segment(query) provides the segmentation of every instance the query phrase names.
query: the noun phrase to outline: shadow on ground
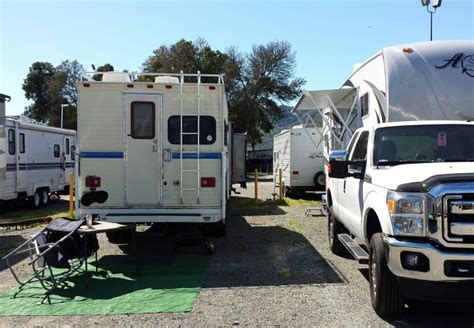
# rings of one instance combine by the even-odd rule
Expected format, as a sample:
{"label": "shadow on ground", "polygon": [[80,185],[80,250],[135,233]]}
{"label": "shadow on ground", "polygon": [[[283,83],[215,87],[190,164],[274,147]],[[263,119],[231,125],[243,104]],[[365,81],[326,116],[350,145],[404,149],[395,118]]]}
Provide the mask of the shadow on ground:
{"label": "shadow on ground", "polygon": [[301,233],[278,226],[251,226],[241,215],[234,215],[227,221],[228,233],[225,239],[216,240],[216,252],[210,267],[205,287],[210,288],[221,287],[264,286],[308,284],[345,283],[344,278],[337,272],[330,265]]}
{"label": "shadow on ground", "polygon": [[[18,235],[0,235],[0,259],[7,255],[11,251],[26,241],[26,239]],[[10,261],[10,265],[15,265],[28,257],[28,253],[24,253],[19,255],[13,256]],[[8,268],[7,264],[5,260],[0,260],[0,272]]]}

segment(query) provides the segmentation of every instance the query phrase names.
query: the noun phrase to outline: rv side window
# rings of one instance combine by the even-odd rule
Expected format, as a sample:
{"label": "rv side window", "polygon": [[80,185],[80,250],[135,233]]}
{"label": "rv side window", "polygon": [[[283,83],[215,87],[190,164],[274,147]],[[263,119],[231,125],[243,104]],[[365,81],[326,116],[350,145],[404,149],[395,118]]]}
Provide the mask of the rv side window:
{"label": "rv side window", "polygon": [[361,116],[365,116],[368,115],[369,105],[369,94],[367,93],[360,98],[361,110]]}
{"label": "rv side window", "polygon": [[75,146],[73,146],[75,145],[71,146],[71,160],[74,161],[75,159]]}
{"label": "rv side window", "polygon": [[20,133],[19,136],[19,152],[21,153],[25,153],[25,135],[24,133]]}
{"label": "rv side window", "polygon": [[[214,117],[210,116],[200,116],[200,134],[199,143],[202,145],[209,145],[214,143],[216,138],[216,121]],[[197,116],[183,116],[183,137],[183,144],[197,144],[197,135],[192,133],[197,133]],[[168,120],[168,141],[172,144],[180,144],[181,124],[180,116],[171,116]]]}
{"label": "rv side window", "polygon": [[70,141],[67,137],[66,139],[66,145],[65,149],[66,148],[65,150],[67,155],[71,154],[70,153]]}
{"label": "rv side window", "polygon": [[9,129],[8,132],[8,149],[9,155],[15,155],[16,150],[15,141],[15,130],[11,129]]}
{"label": "rv side window", "polygon": [[60,156],[60,145],[56,144],[54,146],[54,158],[59,158]]}
{"label": "rv side window", "polygon": [[136,101],[131,103],[131,137],[135,139],[151,139],[155,138],[155,106],[154,102],[140,102]]}
{"label": "rv side window", "polygon": [[227,146],[228,144],[228,136],[229,128],[227,123],[225,120],[224,125],[224,145]]}

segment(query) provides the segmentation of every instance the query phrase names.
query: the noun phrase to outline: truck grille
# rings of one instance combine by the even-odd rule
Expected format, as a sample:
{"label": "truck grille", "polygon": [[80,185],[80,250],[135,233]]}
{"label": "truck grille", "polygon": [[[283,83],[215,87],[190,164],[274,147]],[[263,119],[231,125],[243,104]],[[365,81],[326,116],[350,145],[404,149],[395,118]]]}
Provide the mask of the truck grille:
{"label": "truck grille", "polygon": [[459,195],[448,195],[444,197],[443,207],[444,219],[444,236],[447,241],[461,243],[474,243],[474,194],[463,194]]}

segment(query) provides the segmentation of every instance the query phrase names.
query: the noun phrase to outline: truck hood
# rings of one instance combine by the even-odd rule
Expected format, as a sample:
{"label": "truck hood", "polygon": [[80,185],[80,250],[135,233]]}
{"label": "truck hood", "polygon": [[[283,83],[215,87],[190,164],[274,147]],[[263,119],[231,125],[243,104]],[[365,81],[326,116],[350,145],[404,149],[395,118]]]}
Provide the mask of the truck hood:
{"label": "truck hood", "polygon": [[451,174],[472,174],[474,171],[474,162],[460,162],[458,163],[431,163],[409,164],[405,164],[389,167],[384,167],[372,170],[370,174],[372,179],[372,183],[381,187],[392,190],[396,190],[399,185],[417,182],[421,182],[433,176]]}

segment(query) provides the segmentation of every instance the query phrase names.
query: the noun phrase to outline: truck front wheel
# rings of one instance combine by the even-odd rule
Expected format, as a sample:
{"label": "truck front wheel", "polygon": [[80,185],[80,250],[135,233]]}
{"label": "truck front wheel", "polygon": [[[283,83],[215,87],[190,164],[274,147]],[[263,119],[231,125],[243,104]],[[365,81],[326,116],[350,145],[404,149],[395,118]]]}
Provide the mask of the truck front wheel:
{"label": "truck front wheel", "polygon": [[328,233],[329,245],[330,249],[334,254],[339,255],[343,254],[345,252],[345,248],[340,241],[337,236],[338,234],[346,232],[344,226],[338,221],[333,213],[331,206],[328,210]]}
{"label": "truck front wheel", "polygon": [[382,235],[381,233],[377,233],[372,236],[370,243],[369,260],[369,277],[371,301],[373,308],[379,316],[386,316],[395,315],[401,312],[405,306],[399,288],[398,282],[396,276],[392,273],[388,267],[385,256]]}

